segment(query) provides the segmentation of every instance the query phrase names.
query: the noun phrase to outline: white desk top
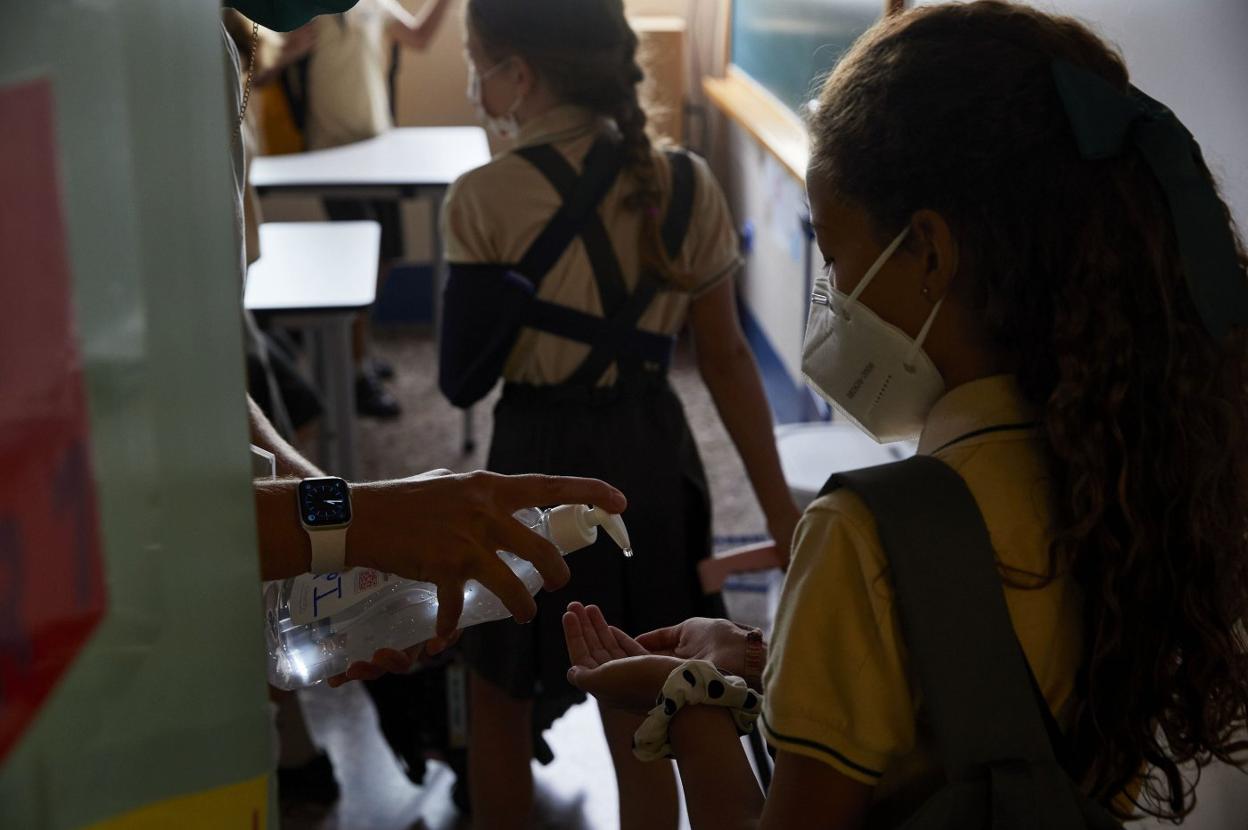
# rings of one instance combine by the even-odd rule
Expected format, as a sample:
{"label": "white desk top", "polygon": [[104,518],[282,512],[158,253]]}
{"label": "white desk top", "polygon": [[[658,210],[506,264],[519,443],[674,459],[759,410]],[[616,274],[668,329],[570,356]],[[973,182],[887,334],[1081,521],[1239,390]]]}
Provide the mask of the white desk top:
{"label": "white desk top", "polygon": [[914,444],[903,442],[881,445],[851,424],[843,422],[782,425],[775,429],[777,448],[786,483],[801,507],[813,500],[833,473],[885,464],[914,454]]}
{"label": "white desk top", "polygon": [[372,221],[351,222],[265,223],[259,227],[261,256],[249,269],[244,303],[247,309],[253,311],[296,313],[322,312],[365,309],[375,301],[381,233],[379,224]]}
{"label": "white desk top", "polygon": [[445,187],[464,173],[489,161],[491,157],[486,132],[478,127],[422,127],[418,128],[396,128],[375,138],[335,148],[287,155],[258,157],[251,163],[250,181],[259,190],[284,189],[325,189],[343,187]]}

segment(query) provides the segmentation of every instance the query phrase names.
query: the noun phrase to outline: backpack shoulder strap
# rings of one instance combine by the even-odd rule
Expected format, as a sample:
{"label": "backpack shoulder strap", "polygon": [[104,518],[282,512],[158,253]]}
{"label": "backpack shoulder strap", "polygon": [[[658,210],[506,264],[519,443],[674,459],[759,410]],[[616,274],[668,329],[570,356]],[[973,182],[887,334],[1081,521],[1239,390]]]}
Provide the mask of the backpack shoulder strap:
{"label": "backpack shoulder strap", "polygon": [[903,635],[932,726],[937,750],[950,782],[968,779],[990,762],[1011,760],[1033,762],[1054,761],[1054,755],[1028,674],[1029,669],[1009,616],[990,538],[977,504],[960,475],[933,456],[917,456],[901,462],[834,475],[823,492],[846,486],[862,498],[876,519],[879,537],[887,556]]}
{"label": "backpack shoulder strap", "polygon": [[671,171],[672,188],[667,211],[661,230],[661,234],[666,253],[670,259],[675,259],[679,254],[691,223],[693,204],[696,192],[696,179],[692,160],[687,151],[681,150],[665,151]]}

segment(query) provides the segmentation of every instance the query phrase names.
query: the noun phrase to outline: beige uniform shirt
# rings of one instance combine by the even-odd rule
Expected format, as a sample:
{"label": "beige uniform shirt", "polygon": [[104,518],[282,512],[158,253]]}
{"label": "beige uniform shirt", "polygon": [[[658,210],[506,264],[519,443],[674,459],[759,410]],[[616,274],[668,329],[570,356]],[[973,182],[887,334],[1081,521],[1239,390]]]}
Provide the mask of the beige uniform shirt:
{"label": "beige uniform shirt", "polygon": [[[455,264],[517,263],[562,203],[559,195],[537,168],[520,156],[507,152],[460,178],[449,190],[442,217],[448,261]],[[724,196],[705,161],[695,156],[693,160],[696,187],[690,226],[675,265],[677,273],[689,275],[686,283],[660,292],[638,323],[638,328],[660,334],[676,334],[683,326],[692,300],[734,274],[741,264],[738,240]],[[590,352],[586,344],[526,328],[521,334],[504,370],[506,381],[548,386],[566,380]],[[586,110],[564,105],[524,125],[516,143],[520,147],[552,143],[577,171],[597,136],[614,126]],[[598,316],[603,312],[590,262],[582,241],[578,237],[541,282],[540,298]],[[630,289],[636,285],[641,268],[638,247],[642,215],[624,203],[635,187],[624,172],[599,206],[600,213]],[[654,149],[664,181],[670,190],[670,173],[664,152]],[[603,374],[602,385],[615,383],[615,367]]]}
{"label": "beige uniform shirt", "polygon": [[308,62],[308,107],[306,137],[309,150],[338,146],[374,137],[391,128],[392,124],[387,78],[390,60],[390,42],[386,32],[393,15],[381,0],[361,0],[356,6],[342,14],[320,16],[316,21],[316,45]]}
{"label": "beige uniform shirt", "polygon": [[[909,670],[885,557],[871,512],[854,493],[841,489],[812,503],[798,527],[791,566],[787,574],[765,674],[764,730],[769,741],[778,748],[823,761],[853,779],[874,786],[877,808],[905,815],[943,780],[924,721],[923,706]],[[948,443],[985,427],[1035,422],[1035,417],[1011,376],[997,376],[968,383],[947,393],[932,410],[920,441],[919,453],[938,456],[961,474],[978,502],[1000,563],[1033,574],[1046,574],[1054,504],[1043,439],[1034,428],[987,433],[941,449]],[[1073,581],[1062,575],[1044,588],[1028,590],[1005,586],[1007,604],[1016,632],[1046,698],[1064,727],[1069,726],[1069,705],[1081,656],[1081,597]],[[1037,584],[1024,576],[1011,574],[1011,581]]]}

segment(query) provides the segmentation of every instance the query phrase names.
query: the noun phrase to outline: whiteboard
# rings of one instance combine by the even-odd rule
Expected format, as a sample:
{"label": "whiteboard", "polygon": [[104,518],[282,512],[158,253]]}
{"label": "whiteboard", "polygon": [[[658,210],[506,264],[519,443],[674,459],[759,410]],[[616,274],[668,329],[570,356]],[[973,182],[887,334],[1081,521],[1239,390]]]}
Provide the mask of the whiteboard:
{"label": "whiteboard", "polygon": [[787,106],[803,115],[806,103],[817,95],[821,81],[858,37],[883,15],[884,0],[737,0],[733,3],[732,38],[732,62],[766,88]]}

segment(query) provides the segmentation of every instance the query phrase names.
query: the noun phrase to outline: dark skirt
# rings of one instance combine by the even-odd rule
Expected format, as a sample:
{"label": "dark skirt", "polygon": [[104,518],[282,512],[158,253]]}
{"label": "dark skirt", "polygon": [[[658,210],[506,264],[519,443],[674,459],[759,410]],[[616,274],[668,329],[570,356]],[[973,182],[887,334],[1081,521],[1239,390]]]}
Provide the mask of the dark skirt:
{"label": "dark skirt", "polygon": [[510,619],[465,630],[461,643],[470,665],[481,675],[517,699],[534,699],[534,728],[537,735],[584,695],[567,683],[568,658],[560,619],[570,601],[600,605],[608,622],[633,635],[677,623],[689,617],[719,612],[718,602],[702,595],[695,565],[711,553],[710,503],[705,474],[681,405],[664,376],[650,376],[621,387],[598,390],[508,385],[496,408],[488,469],[505,474],[537,473],[601,478],[623,491],[630,503],[623,517],[636,555],[627,560],[603,531],[595,545],[567,556],[572,578],[562,590],[537,594],[538,617],[523,627]]}

